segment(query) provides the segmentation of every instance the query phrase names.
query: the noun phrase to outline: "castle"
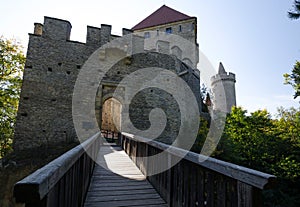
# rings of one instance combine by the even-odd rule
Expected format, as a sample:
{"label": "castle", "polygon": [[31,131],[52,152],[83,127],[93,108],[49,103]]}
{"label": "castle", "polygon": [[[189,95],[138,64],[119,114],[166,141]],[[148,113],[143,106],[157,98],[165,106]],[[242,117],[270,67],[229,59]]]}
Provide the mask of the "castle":
{"label": "castle", "polygon": [[[87,110],[86,114],[95,114],[96,123],[87,119],[80,122],[80,126],[87,135],[91,134],[97,128],[112,130],[122,130],[130,118],[133,125],[140,130],[146,130],[150,127],[149,114],[153,108],[161,108],[166,116],[166,129],[159,134],[158,139],[166,143],[173,143],[173,138],[179,132],[180,124],[184,118],[178,114],[179,106],[172,93],[153,87],[149,87],[139,91],[131,102],[127,104],[124,90],[128,92],[128,86],[124,85],[120,86],[123,79],[142,68],[163,68],[174,73],[188,85],[198,104],[197,109],[201,115],[202,109],[202,101],[200,91],[200,74],[197,68],[198,60],[197,25],[197,18],[189,16],[164,5],[131,29],[123,29],[124,41],[128,41],[122,48],[118,46],[99,49],[109,43],[113,45],[122,37],[111,34],[111,25],[101,24],[101,28],[87,26],[86,43],[69,40],[72,26],[69,21],[48,17],[44,17],[44,23],[35,23],[34,33],[29,35],[29,41],[22,88],[15,130],[14,146],[15,150],[37,147],[43,144],[73,141],[77,135],[74,120],[74,106],[72,109],[72,100],[76,81],[90,57],[96,53],[101,62],[114,57],[118,61],[105,73],[99,69],[99,75],[104,77],[99,84],[91,81],[91,85],[96,84],[97,90],[95,95],[93,112]],[[226,109],[226,112],[230,112],[232,106],[236,104],[235,97],[235,74],[226,72],[222,64],[220,64],[219,71],[212,79],[212,86],[214,101],[213,105],[216,110]],[[193,46],[184,49],[177,41],[165,41],[173,35],[179,36]],[[118,96],[114,95],[119,86],[122,92]],[[131,38],[129,42],[125,37],[129,35]],[[121,111],[127,108],[127,114]],[[169,77],[162,81],[169,82]],[[83,104],[85,100],[81,100]]]}

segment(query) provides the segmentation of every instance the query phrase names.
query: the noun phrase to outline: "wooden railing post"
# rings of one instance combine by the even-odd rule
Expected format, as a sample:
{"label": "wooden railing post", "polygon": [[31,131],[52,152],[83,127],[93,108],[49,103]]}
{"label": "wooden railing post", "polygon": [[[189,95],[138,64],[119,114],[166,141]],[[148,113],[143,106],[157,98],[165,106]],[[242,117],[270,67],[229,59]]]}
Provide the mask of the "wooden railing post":
{"label": "wooden railing post", "polygon": [[120,132],[118,132],[117,140],[117,144],[118,146],[122,146],[122,137],[120,136],[122,136]]}

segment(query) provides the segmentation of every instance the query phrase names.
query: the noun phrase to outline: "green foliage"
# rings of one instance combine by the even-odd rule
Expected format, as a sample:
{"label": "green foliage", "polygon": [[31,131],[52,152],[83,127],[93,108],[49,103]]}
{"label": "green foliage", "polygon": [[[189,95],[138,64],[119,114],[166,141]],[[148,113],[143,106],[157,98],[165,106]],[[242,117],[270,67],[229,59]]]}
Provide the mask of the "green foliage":
{"label": "green foliage", "polygon": [[223,137],[221,143],[222,153],[217,156],[218,158],[240,165],[268,173],[276,175],[280,183],[276,189],[265,192],[266,206],[296,206],[300,205],[299,187],[300,185],[300,109],[278,109],[277,119],[272,119],[269,113],[265,110],[260,110],[247,115],[247,111],[238,107],[234,107],[231,114],[228,115]]}
{"label": "green foliage", "polygon": [[11,149],[13,135],[14,131],[13,127],[15,122],[20,92],[22,81],[22,77],[25,60],[25,56],[23,54],[21,50],[21,46],[13,40],[9,40],[2,37],[0,37],[0,158],[7,154]]}
{"label": "green foliage", "polygon": [[300,16],[300,2],[299,0],[295,0],[294,3],[294,11],[292,11],[288,12],[288,17],[292,19],[298,19]]}
{"label": "green foliage", "polygon": [[288,149],[283,153],[280,161],[278,161],[276,170],[275,174],[283,178],[291,180],[300,180],[300,109],[293,108],[286,110],[281,107],[278,110],[278,118],[275,122],[276,130],[276,136],[288,145],[286,149]]}
{"label": "green foliage", "polygon": [[200,118],[200,124],[197,137],[195,142],[193,146],[192,147],[191,151],[198,153],[200,153],[201,150],[207,136],[209,127],[209,123],[208,122],[205,118],[201,117]]}
{"label": "green foliage", "polygon": [[[255,168],[264,171],[269,171],[269,163],[274,162],[281,154],[284,149],[275,148],[280,140],[274,139],[273,132],[273,128],[274,124],[271,118],[269,113],[265,110],[261,110],[254,112],[249,116],[246,115],[247,111],[240,108],[233,107],[231,114],[227,118],[227,122],[225,128],[225,137],[230,144],[231,142],[231,151],[227,152],[224,156],[230,158],[235,163],[246,166],[251,168]],[[283,142],[279,144],[283,146]]]}
{"label": "green foliage", "polygon": [[[298,98],[296,97],[300,96],[300,62],[298,61],[297,61],[294,66],[291,74],[284,74],[285,82],[285,84],[287,84],[291,85],[294,89],[295,91],[294,98]],[[300,7],[300,3],[299,1],[299,5]]]}
{"label": "green foliage", "polygon": [[272,119],[269,113],[265,110],[259,110],[248,115],[246,110],[238,107],[234,107],[231,114],[227,118],[223,139],[230,145],[231,150],[221,156],[224,158],[235,163],[266,172],[274,174],[285,179],[299,179],[300,177],[300,127],[300,111],[293,108],[286,110],[281,107],[278,111],[278,119]]}

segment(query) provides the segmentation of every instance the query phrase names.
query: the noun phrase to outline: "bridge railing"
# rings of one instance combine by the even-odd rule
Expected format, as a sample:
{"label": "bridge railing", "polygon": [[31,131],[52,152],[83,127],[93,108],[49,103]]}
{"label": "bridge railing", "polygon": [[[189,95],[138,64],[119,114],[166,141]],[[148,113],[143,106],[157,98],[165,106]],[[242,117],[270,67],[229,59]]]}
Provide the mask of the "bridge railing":
{"label": "bridge railing", "polygon": [[[219,160],[191,152],[155,141],[136,136],[126,133],[122,133],[122,146],[125,151],[147,177],[147,178],[169,205],[173,207],[189,206],[242,207],[258,207],[262,205],[261,192],[265,189],[273,187],[276,179],[275,176]],[[167,150],[168,151],[166,156],[157,157],[149,160],[145,158]],[[167,167],[169,169],[156,175],[154,172],[160,167]],[[181,155],[185,155],[184,158],[179,161]],[[180,161],[172,167],[171,164]]]}
{"label": "bridge railing", "polygon": [[100,145],[99,132],[81,144],[65,153],[59,157],[15,184],[14,189],[14,196],[17,203],[25,203],[25,207],[80,207],[83,205],[86,193],[88,189],[94,166],[94,161],[99,151]]}

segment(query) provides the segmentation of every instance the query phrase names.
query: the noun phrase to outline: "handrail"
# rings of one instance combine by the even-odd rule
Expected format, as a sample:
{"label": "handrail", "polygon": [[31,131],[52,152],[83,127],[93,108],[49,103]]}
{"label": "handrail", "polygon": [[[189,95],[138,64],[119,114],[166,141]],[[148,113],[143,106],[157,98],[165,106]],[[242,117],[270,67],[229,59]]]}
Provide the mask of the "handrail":
{"label": "handrail", "polygon": [[167,152],[175,156],[181,157],[194,163],[206,168],[217,172],[250,185],[256,187],[260,189],[265,189],[271,187],[275,184],[276,176],[265,173],[255,170],[234,164],[203,155],[192,152],[179,148],[162,143],[151,139],[145,138],[135,135],[123,132],[122,131],[122,135],[137,141],[146,143],[161,150],[167,150]]}
{"label": "handrail", "polygon": [[[148,179],[170,206],[241,206],[254,207],[261,206],[261,190],[274,187],[276,180],[275,176],[213,158],[205,156],[182,149],[149,139],[123,132],[122,133],[122,146],[126,152],[146,176]],[[153,171],[151,168],[157,169],[157,165],[168,166],[175,161],[179,161],[177,164],[163,172],[153,175]],[[159,158],[147,159],[145,158],[164,151],[167,153],[167,158]],[[179,160],[182,156],[183,160]]]}
{"label": "handrail", "polygon": [[94,165],[94,161],[99,151],[100,145],[99,132],[85,141],[81,144],[75,147],[36,171],[15,184],[14,189],[14,197],[16,198],[16,202],[20,203],[24,203],[28,206],[73,206],[81,206],[84,200],[84,197],[87,190]]}

